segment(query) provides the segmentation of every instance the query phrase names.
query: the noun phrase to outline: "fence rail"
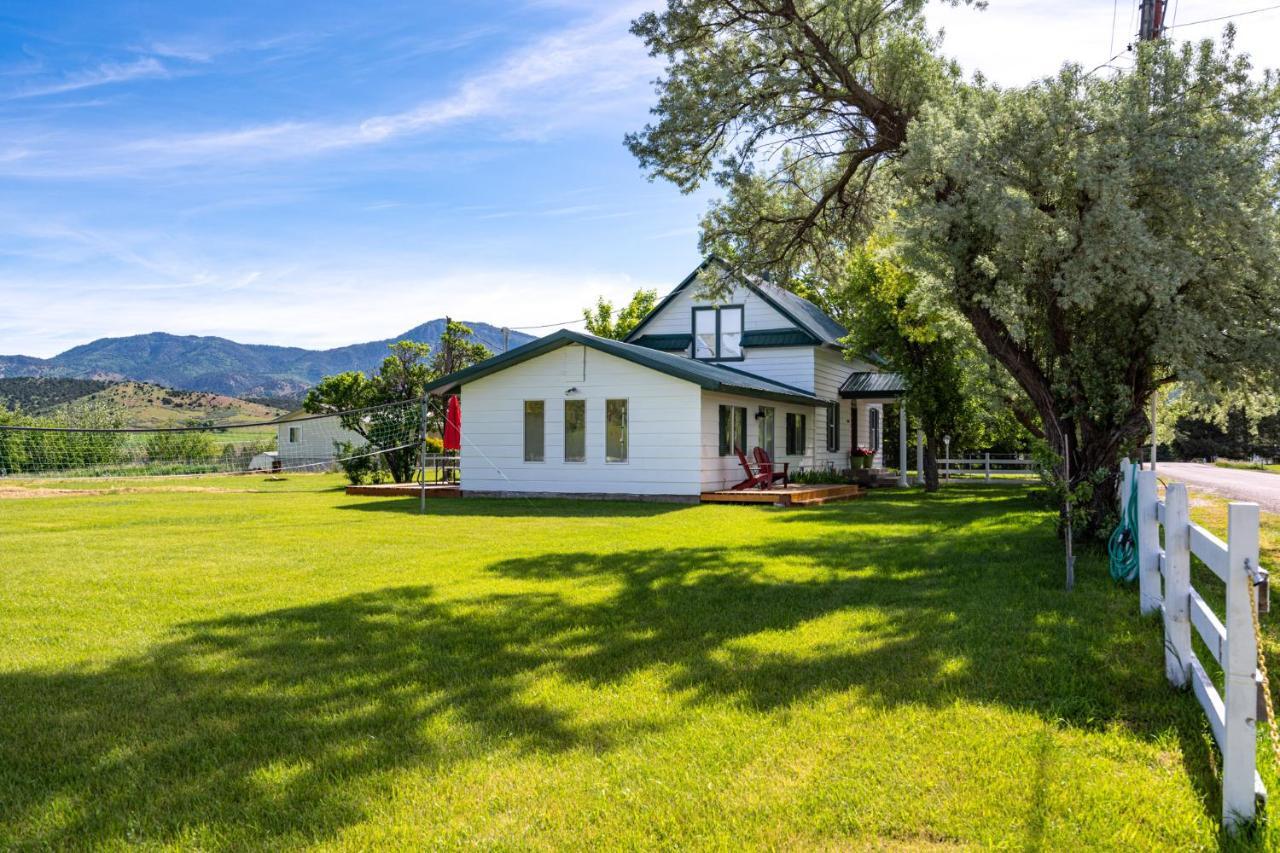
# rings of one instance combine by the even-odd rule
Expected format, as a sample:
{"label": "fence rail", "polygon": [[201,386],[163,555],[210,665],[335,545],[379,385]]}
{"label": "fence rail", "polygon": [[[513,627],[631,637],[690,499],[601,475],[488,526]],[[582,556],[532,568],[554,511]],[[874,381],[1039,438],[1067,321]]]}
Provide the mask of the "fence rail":
{"label": "fence rail", "polygon": [[985,453],[980,456],[957,458],[943,458],[938,460],[939,475],[946,478],[957,476],[974,476],[981,474],[985,482],[990,482],[994,476],[1001,480],[1024,479],[1034,479],[1038,477],[1039,464],[1035,460]]}
{"label": "fence rail", "polygon": [[[1180,483],[1167,484],[1165,500],[1158,499],[1156,473],[1152,470],[1139,470],[1127,461],[1122,469],[1121,515],[1124,519],[1136,475],[1140,612],[1161,614],[1164,629],[1166,676],[1173,686],[1190,689],[1207,716],[1212,733],[1222,755],[1223,825],[1233,829],[1255,819],[1258,800],[1265,800],[1267,792],[1256,769],[1256,722],[1265,714],[1261,691],[1267,689],[1258,672],[1258,644],[1250,585],[1257,586],[1256,607],[1260,613],[1268,610],[1267,575],[1259,566],[1259,508],[1255,503],[1231,502],[1228,511],[1228,536],[1225,542],[1190,520],[1186,486]],[[1225,620],[1220,620],[1191,581],[1191,556],[1200,559],[1225,586]],[[1200,637],[1223,673],[1223,688],[1219,690],[1192,648],[1192,630]]]}

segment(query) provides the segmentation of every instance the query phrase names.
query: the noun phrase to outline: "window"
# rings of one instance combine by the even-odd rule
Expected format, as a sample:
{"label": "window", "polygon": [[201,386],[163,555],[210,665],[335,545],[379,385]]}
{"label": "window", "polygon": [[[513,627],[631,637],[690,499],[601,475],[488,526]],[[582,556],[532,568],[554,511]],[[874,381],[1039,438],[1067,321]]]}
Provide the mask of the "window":
{"label": "window", "polygon": [[743,306],[727,306],[719,308],[702,307],[693,309],[694,358],[701,359],[739,360],[743,358],[742,341],[744,319]]}
{"label": "window", "polygon": [[545,432],[545,401],[524,401],[524,461],[529,462],[544,462]]}
{"label": "window", "polygon": [[606,420],[606,462],[626,462],[628,458],[629,431],[628,418],[628,401],[623,399],[606,400],[605,410]]}
{"label": "window", "polygon": [[739,451],[746,452],[746,407],[722,405],[719,408],[719,456],[726,456],[734,455]]}
{"label": "window", "polygon": [[879,408],[870,408],[868,411],[868,430],[869,448],[874,452],[881,450],[881,413]]}
{"label": "window", "polygon": [[758,445],[767,452],[771,458],[775,455],[775,409],[771,407],[761,407],[760,412],[762,416],[757,418],[758,428]]}
{"label": "window", "polygon": [[743,357],[741,342],[743,327],[743,307],[726,307],[719,310],[719,358],[726,359],[738,359]]}
{"label": "window", "polygon": [[302,431],[302,427],[289,427],[288,443],[294,444],[301,442]]}
{"label": "window", "polygon": [[786,417],[786,454],[791,455],[803,455],[806,449],[807,415],[787,412]]}
{"label": "window", "polygon": [[564,461],[569,462],[586,462],[586,400],[564,400]]}
{"label": "window", "polygon": [[840,404],[837,402],[827,402],[826,407],[826,447],[827,451],[839,451],[839,436]]}
{"label": "window", "polygon": [[717,312],[714,308],[694,309],[693,317],[694,321],[694,358],[709,359],[716,357],[716,334]]}

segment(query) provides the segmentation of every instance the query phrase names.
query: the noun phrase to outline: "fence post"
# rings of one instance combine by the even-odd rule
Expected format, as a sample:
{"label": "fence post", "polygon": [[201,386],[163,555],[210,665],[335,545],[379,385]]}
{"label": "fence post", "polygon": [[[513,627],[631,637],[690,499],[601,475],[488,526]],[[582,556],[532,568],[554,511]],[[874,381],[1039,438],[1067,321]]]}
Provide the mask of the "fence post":
{"label": "fence post", "polygon": [[1144,470],[1138,472],[1138,521],[1140,613],[1147,614],[1155,612],[1159,609],[1162,600],[1161,579],[1159,572],[1159,527],[1156,513],[1157,507],[1156,475],[1154,471]]}
{"label": "fence post", "polygon": [[1185,484],[1171,483],[1166,488],[1164,533],[1165,555],[1164,600],[1164,622],[1167,677],[1173,686],[1181,688],[1189,685],[1191,656],[1190,593],[1190,526],[1188,498]]}
{"label": "fence post", "polygon": [[1248,585],[1252,583],[1248,569],[1258,567],[1259,531],[1259,507],[1254,503],[1230,502],[1228,512],[1226,603],[1226,639],[1223,657],[1225,719],[1223,753],[1223,823],[1230,829],[1254,819],[1257,692],[1255,677],[1257,658],[1257,639],[1254,634]]}
{"label": "fence post", "polygon": [[984,482],[990,482],[991,474],[991,468],[990,451],[984,453]]}

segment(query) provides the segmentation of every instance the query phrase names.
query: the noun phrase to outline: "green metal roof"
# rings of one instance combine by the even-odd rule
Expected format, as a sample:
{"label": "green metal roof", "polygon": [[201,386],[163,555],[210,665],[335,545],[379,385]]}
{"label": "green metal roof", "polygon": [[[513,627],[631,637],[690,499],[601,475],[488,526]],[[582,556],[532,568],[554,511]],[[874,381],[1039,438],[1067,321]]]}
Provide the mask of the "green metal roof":
{"label": "green metal roof", "polygon": [[848,399],[895,397],[905,394],[905,385],[901,376],[895,373],[881,372],[857,372],[850,375],[840,388],[840,397]]}
{"label": "green metal roof", "polygon": [[653,334],[649,335],[642,335],[629,343],[667,352],[683,351],[688,348],[692,341],[692,334]]}
{"label": "green metal roof", "polygon": [[813,406],[824,402],[807,391],[717,363],[704,362],[640,346],[568,330],[559,331],[439,379],[427,386],[426,391],[433,394],[448,393],[459,386],[570,344],[579,344],[686,381],[696,384],[705,389]]}
{"label": "green metal roof", "polygon": [[796,328],[781,328],[779,329],[755,330],[744,331],[741,343],[743,347],[770,347],[803,345],[814,346],[821,342],[807,331]]}

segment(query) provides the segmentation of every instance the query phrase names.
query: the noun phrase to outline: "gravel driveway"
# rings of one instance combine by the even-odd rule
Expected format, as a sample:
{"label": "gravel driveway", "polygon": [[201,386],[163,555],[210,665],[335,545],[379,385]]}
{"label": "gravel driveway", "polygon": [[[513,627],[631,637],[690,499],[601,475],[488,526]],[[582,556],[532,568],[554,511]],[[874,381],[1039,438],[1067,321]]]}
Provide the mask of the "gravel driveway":
{"label": "gravel driveway", "polygon": [[1157,465],[1157,476],[1166,482],[1183,482],[1189,486],[1218,494],[1236,500],[1257,502],[1263,511],[1280,513],[1280,474],[1261,471],[1220,468],[1212,465],[1195,463],[1168,463],[1162,462]]}

